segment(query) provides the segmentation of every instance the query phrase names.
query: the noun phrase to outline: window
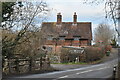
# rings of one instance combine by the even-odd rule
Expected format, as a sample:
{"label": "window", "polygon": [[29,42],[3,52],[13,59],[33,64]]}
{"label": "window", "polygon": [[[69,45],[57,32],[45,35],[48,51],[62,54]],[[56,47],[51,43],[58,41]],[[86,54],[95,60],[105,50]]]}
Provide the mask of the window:
{"label": "window", "polygon": [[52,37],[48,37],[47,40],[52,40]]}
{"label": "window", "polygon": [[77,37],[75,37],[74,40],[79,40],[79,38]]}
{"label": "window", "polygon": [[60,37],[60,40],[65,40],[64,37]]}
{"label": "window", "polygon": [[74,40],[79,40],[81,36],[77,35],[73,36],[74,38]]}
{"label": "window", "polygon": [[65,40],[65,36],[59,36],[59,40]]}
{"label": "window", "polygon": [[49,35],[47,38],[47,40],[52,40],[53,39],[52,36]]}

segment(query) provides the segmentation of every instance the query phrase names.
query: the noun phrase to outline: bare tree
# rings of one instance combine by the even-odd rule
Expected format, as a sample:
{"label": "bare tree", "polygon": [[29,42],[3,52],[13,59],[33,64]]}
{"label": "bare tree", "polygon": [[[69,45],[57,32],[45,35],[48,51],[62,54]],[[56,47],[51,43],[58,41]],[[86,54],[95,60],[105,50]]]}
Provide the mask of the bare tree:
{"label": "bare tree", "polygon": [[114,35],[114,31],[111,29],[110,29],[109,25],[105,24],[99,24],[97,28],[95,30],[95,41],[96,43],[103,42],[105,44],[110,44],[110,42]]}
{"label": "bare tree", "polygon": [[[118,43],[120,46],[120,0],[84,0],[85,2],[85,3],[89,1],[92,3],[97,3],[98,4],[102,2],[106,2],[104,4],[105,6],[106,18],[110,17],[113,21],[115,29],[116,33],[117,31],[118,39]],[[120,73],[120,61],[118,64],[118,79],[120,80],[120,75],[119,77]],[[117,27],[117,23],[118,21],[118,25]]]}
{"label": "bare tree", "polygon": [[120,7],[119,9],[120,5],[119,7],[120,0],[84,0],[84,3],[88,4],[87,3],[91,4],[95,4],[99,5],[100,3],[104,3],[104,7],[105,13],[106,14],[105,18],[111,18],[114,24],[114,27],[116,32],[119,38],[120,34],[120,33],[118,29],[117,22],[119,21],[117,21],[120,16],[119,15]]}
{"label": "bare tree", "polygon": [[[45,20],[49,11],[48,7],[46,3],[46,2],[41,1],[42,2],[23,2],[22,1],[23,5],[24,6],[18,7],[18,5],[15,5],[13,6],[14,10],[12,14],[8,20],[3,22],[2,23],[3,34],[2,37],[2,53],[3,57],[9,58],[14,52],[17,46],[25,42],[29,41],[29,38],[34,35],[28,35],[28,32],[34,32],[32,33],[36,32],[35,30],[39,31],[40,28],[40,23],[44,20]],[[12,37],[10,35],[11,33]],[[38,23],[39,25],[37,25]],[[36,28],[38,29],[35,29]]]}

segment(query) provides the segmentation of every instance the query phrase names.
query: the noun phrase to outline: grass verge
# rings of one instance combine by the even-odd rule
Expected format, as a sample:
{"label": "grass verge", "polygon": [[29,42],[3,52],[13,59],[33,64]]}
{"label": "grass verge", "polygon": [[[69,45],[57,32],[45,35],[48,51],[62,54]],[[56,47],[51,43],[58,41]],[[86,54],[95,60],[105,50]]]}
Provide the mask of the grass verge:
{"label": "grass verge", "polygon": [[71,64],[74,65],[80,65],[93,64],[98,64],[102,62],[102,60],[96,60],[98,61],[86,62],[75,62],[63,63],[51,63],[54,64],[60,64],[71,65]]}

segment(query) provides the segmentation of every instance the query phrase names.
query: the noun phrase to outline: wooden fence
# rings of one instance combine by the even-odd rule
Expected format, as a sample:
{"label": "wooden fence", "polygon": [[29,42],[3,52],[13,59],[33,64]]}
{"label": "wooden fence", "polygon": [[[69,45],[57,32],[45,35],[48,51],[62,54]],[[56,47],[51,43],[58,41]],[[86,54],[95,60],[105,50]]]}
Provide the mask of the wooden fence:
{"label": "wooden fence", "polygon": [[16,58],[12,58],[8,60],[9,59],[5,59],[5,63],[3,68],[3,72],[7,74],[25,73],[34,71],[39,70],[45,70],[49,69],[50,65],[50,63],[49,58],[45,57],[41,57],[41,58],[34,59],[30,58],[22,59],[24,58],[20,59]]}

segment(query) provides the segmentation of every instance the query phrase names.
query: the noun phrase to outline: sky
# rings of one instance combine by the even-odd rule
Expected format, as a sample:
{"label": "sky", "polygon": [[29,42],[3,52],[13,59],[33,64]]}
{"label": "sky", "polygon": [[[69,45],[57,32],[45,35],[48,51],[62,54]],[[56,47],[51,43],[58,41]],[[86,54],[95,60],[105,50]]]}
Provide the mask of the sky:
{"label": "sky", "polygon": [[52,9],[50,13],[48,18],[48,22],[56,22],[56,17],[57,13],[61,12],[62,16],[62,21],[65,22],[72,22],[73,20],[73,15],[75,11],[77,14],[77,21],[80,22],[92,22],[92,27],[93,29],[97,27],[97,25],[104,22],[105,23],[111,24],[111,22],[107,19],[105,17],[104,2],[100,3],[99,5],[93,4],[83,4],[84,2],[84,0],[46,0],[47,3],[50,8]]}

